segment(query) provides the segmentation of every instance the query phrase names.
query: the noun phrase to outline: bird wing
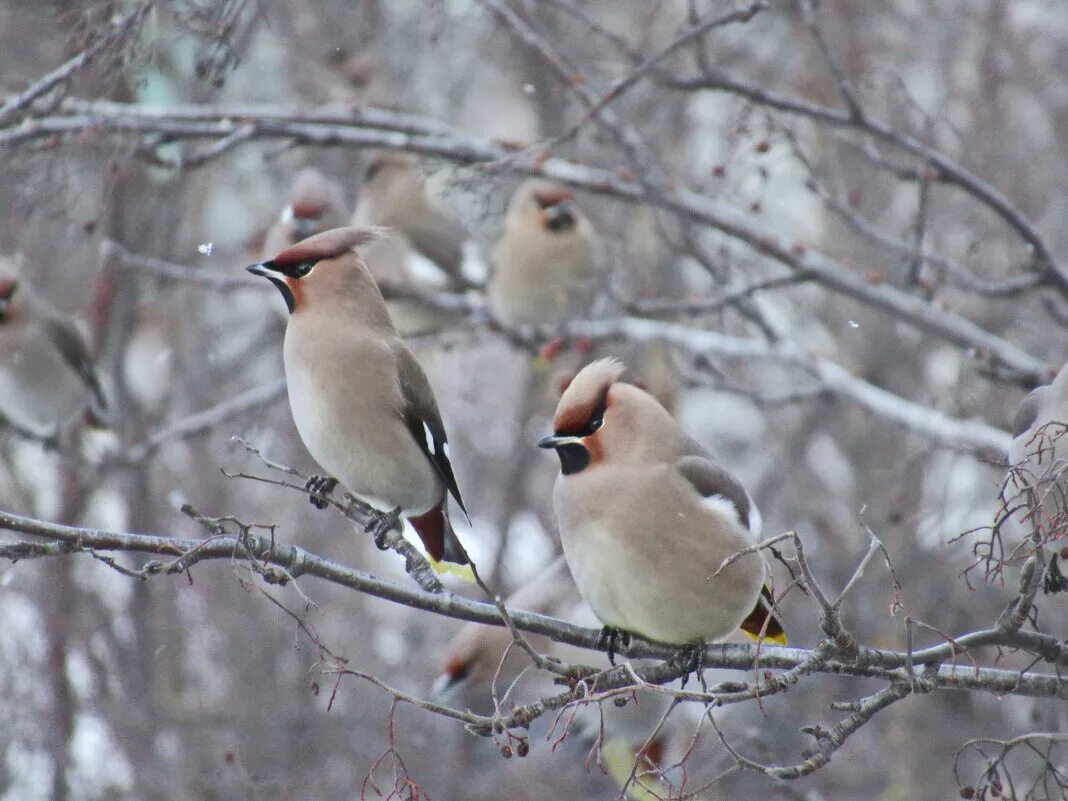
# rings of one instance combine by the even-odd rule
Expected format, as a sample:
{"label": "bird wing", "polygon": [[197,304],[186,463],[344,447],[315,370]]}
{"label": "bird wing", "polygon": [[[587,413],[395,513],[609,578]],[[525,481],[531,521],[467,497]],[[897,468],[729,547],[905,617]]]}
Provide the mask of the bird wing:
{"label": "bird wing", "polygon": [[449,455],[447,437],[431,387],[424,371],[408,348],[398,340],[393,347],[397,364],[400,387],[405,406],[403,411],[405,422],[417,442],[432,463],[461,509],[468,515],[455,478]]}
{"label": "bird wing", "polygon": [[463,255],[463,244],[467,237],[466,230],[457,222],[435,209],[431,209],[416,221],[409,224],[406,233],[414,248],[433,263],[447,276],[454,288],[464,288],[468,283],[462,272]]}
{"label": "bird wing", "polygon": [[692,454],[681,457],[674,465],[702,498],[709,499],[719,497],[725,499],[733,506],[740,524],[752,532],[755,519],[755,509],[744,487],[729,473],[705,455],[696,455]]}
{"label": "bird wing", "polygon": [[1027,431],[1036,420],[1045,398],[1050,389],[1047,384],[1034,389],[1021,401],[1016,410],[1013,422],[1013,438],[1018,437]]}
{"label": "bird wing", "polygon": [[[676,462],[677,469],[703,498],[721,497],[732,504],[742,525],[755,535],[758,531],[759,512],[741,483],[711,459],[704,448],[692,440],[687,440],[683,446],[684,452],[690,452]],[[776,644],[785,645],[787,641],[785,630],[773,611],[773,597],[767,585],[764,585],[752,611],[741,624],[740,628],[753,639],[763,639]]]}
{"label": "bird wing", "polygon": [[107,400],[93,365],[93,361],[86,344],[80,333],[72,323],[60,317],[47,317],[44,321],[46,335],[63,360],[81,379],[91,391],[101,411],[106,411],[108,407]]}

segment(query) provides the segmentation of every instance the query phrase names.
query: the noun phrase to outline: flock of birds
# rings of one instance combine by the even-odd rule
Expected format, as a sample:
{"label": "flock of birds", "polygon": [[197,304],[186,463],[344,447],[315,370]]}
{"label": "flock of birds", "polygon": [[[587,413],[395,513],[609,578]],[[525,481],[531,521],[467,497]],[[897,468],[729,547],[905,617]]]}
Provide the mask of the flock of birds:
{"label": "flock of birds", "polygon": [[[417,163],[406,155],[382,154],[370,165],[355,213],[348,217],[339,187],[314,168],[297,175],[288,206],[263,239],[260,259],[247,270],[273,282],[288,309],[283,355],[291,412],[301,439],[326,474],[309,486],[314,501],[340,487],[380,511],[380,531],[410,522],[433,563],[470,561],[450,519],[449,500],[466,513],[462,492],[450,459],[447,433],[429,379],[404,338],[440,328],[444,313],[409,298],[384,298],[378,282],[412,286],[421,280],[411,269],[413,251],[437,265],[448,288],[461,291],[471,286],[463,269],[466,229],[432,199]],[[695,647],[742,631],[754,638],[785,643],[760,551],[761,517],[746,489],[679,425],[655,395],[623,379],[624,365],[613,358],[598,358],[578,370],[559,398],[551,430],[537,445],[555,452],[561,461],[553,495],[564,559],[578,593],[604,627],[609,646],[632,633],[661,643]],[[567,188],[532,179],[519,187],[509,203],[501,236],[493,247],[486,297],[491,314],[506,325],[559,325],[588,316],[598,289],[598,244],[594,229]],[[0,413],[13,428],[37,431],[68,419],[88,405],[104,417],[108,403],[78,328],[38,300],[0,264]],[[1068,370],[1062,370],[1051,386],[1038,389],[1021,404],[1012,460],[1039,474],[1057,462],[1056,443],[1036,455],[1030,445],[1050,424],[1068,419]],[[505,668],[501,659],[511,642],[504,628],[469,626],[458,637],[445,665],[441,687],[486,680]],[[524,588],[512,602],[546,612],[560,605],[559,582],[541,577],[534,588]]]}

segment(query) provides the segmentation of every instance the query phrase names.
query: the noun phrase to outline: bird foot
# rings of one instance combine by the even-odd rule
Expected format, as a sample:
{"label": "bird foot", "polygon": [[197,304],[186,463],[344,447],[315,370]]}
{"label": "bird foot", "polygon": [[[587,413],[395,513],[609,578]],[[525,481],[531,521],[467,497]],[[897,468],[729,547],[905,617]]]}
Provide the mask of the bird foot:
{"label": "bird foot", "polygon": [[305,488],[309,493],[309,502],[318,509],[325,509],[328,504],[327,497],[330,496],[339,483],[338,479],[332,477],[313,475],[306,481]]}
{"label": "bird foot", "polygon": [[671,665],[684,668],[685,672],[682,676],[681,688],[684,689],[692,674],[697,673],[700,679],[702,671],[705,648],[704,643],[697,643],[683,646],[668,660]]}
{"label": "bird foot", "polygon": [[598,648],[604,650],[608,657],[610,663],[614,668],[617,644],[625,648],[629,647],[631,640],[630,633],[607,625],[603,627],[598,640]]}
{"label": "bird foot", "polygon": [[400,505],[389,512],[383,512],[375,510],[372,518],[365,527],[365,532],[372,534],[376,546],[381,550],[387,550],[389,547],[385,540],[385,535],[392,529],[399,519],[402,511]]}
{"label": "bird foot", "polygon": [[1058,563],[1058,554],[1055,553],[1052,557],[1047,568],[1043,581],[1043,590],[1044,594],[1056,594],[1068,590],[1068,580],[1062,572]]}

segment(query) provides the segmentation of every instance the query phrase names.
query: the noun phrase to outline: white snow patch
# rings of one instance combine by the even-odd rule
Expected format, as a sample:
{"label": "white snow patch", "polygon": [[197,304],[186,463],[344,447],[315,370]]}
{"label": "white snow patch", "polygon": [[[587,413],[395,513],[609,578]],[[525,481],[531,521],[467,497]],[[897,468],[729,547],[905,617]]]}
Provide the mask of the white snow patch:
{"label": "white snow patch", "polygon": [[80,797],[84,799],[101,799],[114,797],[115,791],[129,791],[133,785],[132,772],[129,762],[124,757],[106,724],[99,716],[89,714],[76,717],[71,745],[72,764],[71,769],[71,784],[80,789]]}

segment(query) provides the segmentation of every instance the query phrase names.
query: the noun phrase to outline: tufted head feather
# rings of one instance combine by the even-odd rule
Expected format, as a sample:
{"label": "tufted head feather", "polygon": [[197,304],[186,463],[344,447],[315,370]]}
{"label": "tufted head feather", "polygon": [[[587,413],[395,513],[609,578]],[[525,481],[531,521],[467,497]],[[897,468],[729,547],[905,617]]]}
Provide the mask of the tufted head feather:
{"label": "tufted head feather", "polygon": [[561,434],[582,430],[598,410],[604,405],[608,392],[612,385],[620,379],[625,369],[624,365],[616,359],[609,357],[592,362],[581,370],[566,388],[559,402],[554,420],[554,432]]}
{"label": "tufted head feather", "polygon": [[284,250],[273,258],[270,263],[279,271],[285,272],[286,268],[307,261],[316,261],[337,257],[373,241],[383,234],[383,229],[368,227],[344,227],[329,230],[308,238]]}

